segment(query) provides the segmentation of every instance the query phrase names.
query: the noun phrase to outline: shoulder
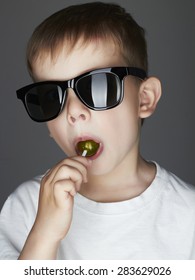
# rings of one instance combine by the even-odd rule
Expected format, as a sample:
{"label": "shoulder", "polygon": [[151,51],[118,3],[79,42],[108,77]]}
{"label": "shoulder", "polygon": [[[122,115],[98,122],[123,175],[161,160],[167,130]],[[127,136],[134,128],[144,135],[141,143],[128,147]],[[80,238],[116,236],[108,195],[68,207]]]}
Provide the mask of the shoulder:
{"label": "shoulder", "polygon": [[0,214],[0,259],[17,259],[30,230],[34,222],[37,210],[41,176],[39,176],[23,183],[10,195],[4,204]]}
{"label": "shoulder", "polygon": [[195,186],[192,185],[184,181],[177,176],[171,172],[168,171],[162,167],[155,163],[157,168],[156,180],[157,180],[159,184],[163,187],[164,192],[168,195],[171,195],[173,201],[179,200],[187,204],[191,204],[195,205]]}
{"label": "shoulder", "polygon": [[22,196],[20,195],[28,196],[32,196],[37,194],[37,192],[39,192],[41,180],[43,176],[41,175],[39,176],[37,176],[30,180],[26,181],[19,185],[16,189],[11,195],[12,196]]}
{"label": "shoulder", "polygon": [[43,176],[38,176],[34,178],[23,183],[17,187],[15,191],[11,194],[5,202],[1,212],[2,217],[3,215],[14,214],[17,210],[17,212],[21,212],[25,210],[25,211],[27,215],[29,210],[35,212],[38,204],[38,200],[39,194],[40,184],[42,177]]}
{"label": "shoulder", "polygon": [[43,176],[37,176],[30,180],[24,182],[20,185],[17,188],[10,196],[10,198],[16,197],[20,198],[22,197],[34,199],[39,193],[40,186],[41,180]]}

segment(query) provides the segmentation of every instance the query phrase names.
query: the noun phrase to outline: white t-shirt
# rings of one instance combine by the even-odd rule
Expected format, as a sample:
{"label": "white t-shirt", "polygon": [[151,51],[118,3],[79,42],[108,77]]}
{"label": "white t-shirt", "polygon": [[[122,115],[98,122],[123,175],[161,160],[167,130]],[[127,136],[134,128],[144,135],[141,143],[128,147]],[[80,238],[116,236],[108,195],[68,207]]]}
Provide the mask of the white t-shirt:
{"label": "white t-shirt", "polygon": [[[195,259],[195,187],[185,183],[171,173],[168,172],[156,164],[157,172],[154,180],[150,186],[140,196],[123,202],[105,203],[97,203],[77,194],[75,199],[72,224],[68,233],[60,245],[58,253],[58,259],[111,259]],[[35,179],[24,183],[8,198],[1,212],[0,219],[0,259],[17,259],[35,219],[37,209],[40,184],[41,177],[36,177]]]}

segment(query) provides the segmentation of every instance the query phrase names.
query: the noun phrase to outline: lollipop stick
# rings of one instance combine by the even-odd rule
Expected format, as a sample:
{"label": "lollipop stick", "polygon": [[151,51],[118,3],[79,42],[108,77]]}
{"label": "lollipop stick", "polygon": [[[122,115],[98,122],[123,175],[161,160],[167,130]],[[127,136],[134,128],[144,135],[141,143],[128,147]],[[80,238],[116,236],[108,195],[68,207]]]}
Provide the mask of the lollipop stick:
{"label": "lollipop stick", "polygon": [[82,155],[84,158],[87,154],[87,150],[84,150],[82,154]]}

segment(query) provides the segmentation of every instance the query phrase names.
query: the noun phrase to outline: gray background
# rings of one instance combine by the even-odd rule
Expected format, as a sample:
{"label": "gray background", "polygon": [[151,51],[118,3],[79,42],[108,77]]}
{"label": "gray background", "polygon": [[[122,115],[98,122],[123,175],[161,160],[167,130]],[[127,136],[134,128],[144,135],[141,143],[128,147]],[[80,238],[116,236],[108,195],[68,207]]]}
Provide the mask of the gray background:
{"label": "gray background", "polygon": [[[194,90],[195,72],[194,68],[195,56],[195,19],[194,14],[195,6],[194,1],[184,0],[174,0],[170,1],[160,0],[140,0],[116,1],[103,1],[118,3],[125,7],[146,30],[147,35],[149,58],[149,74],[159,77],[162,82],[163,95],[157,110],[155,114],[147,120],[143,128],[141,146],[143,156],[148,159],[154,160],[186,181],[195,184],[194,156],[195,130],[194,115],[195,94]],[[0,149],[0,209],[7,197],[20,183],[34,176],[42,173],[64,157],[64,155],[50,137],[45,125],[35,123],[29,119],[21,103],[16,98],[15,90],[31,82],[26,69],[24,56],[26,43],[34,28],[46,17],[58,10],[68,5],[92,1],[79,1],[73,0],[63,1],[57,0],[53,1],[43,0],[36,1],[30,0],[1,0],[0,7],[0,31],[1,37],[0,42],[1,54],[0,65]]]}

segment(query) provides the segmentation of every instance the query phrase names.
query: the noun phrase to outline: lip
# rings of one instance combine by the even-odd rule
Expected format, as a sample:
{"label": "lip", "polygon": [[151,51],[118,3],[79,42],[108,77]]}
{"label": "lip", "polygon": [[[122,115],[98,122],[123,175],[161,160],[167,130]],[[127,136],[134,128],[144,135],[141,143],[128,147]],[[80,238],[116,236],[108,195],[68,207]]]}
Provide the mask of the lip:
{"label": "lip", "polygon": [[92,160],[94,160],[98,158],[101,154],[103,151],[103,144],[101,140],[99,140],[101,139],[95,136],[83,135],[85,136],[81,136],[74,139],[76,140],[73,141],[76,153],[79,154],[77,153],[77,149],[76,147],[78,143],[78,142],[82,141],[91,140],[96,141],[94,142],[99,143],[99,147],[95,155],[88,157],[89,158]]}

